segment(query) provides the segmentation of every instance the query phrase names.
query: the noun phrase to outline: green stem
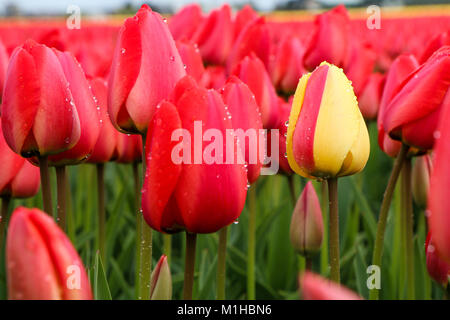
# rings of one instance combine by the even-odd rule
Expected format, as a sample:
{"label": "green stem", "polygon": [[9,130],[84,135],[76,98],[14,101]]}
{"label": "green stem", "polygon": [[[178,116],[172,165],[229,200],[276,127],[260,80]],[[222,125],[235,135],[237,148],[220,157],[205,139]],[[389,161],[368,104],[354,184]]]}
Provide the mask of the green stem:
{"label": "green stem", "polygon": [[50,176],[48,166],[48,160],[47,156],[46,156],[39,157],[40,176],[41,180],[41,185],[43,200],[43,208],[45,212],[51,216],[53,216],[53,208],[51,190]]}
{"label": "green stem", "polygon": [[338,204],[338,183],[337,178],[331,178],[327,180],[328,184],[329,200],[329,242],[330,270],[330,278],[337,283],[340,283],[339,241],[339,227]]}
{"label": "green stem", "polygon": [[227,235],[227,227],[223,227],[219,232],[218,258],[217,273],[217,300],[225,300],[225,291],[226,269],[226,257]]}
{"label": "green stem", "polygon": [[2,251],[5,234],[6,223],[8,214],[8,210],[11,198],[9,197],[11,196],[5,196],[1,198],[2,202],[1,206],[0,223],[0,255]]}
{"label": "green stem", "polygon": [[321,182],[321,207],[323,219],[323,239],[321,251],[320,253],[321,255],[320,259],[321,263],[321,273],[324,277],[328,272],[328,263],[329,259],[328,252],[328,199],[328,188],[327,183],[325,180]]}
{"label": "green stem", "polygon": [[[404,145],[403,144],[396,159],[385,191],[379,214],[378,221],[377,231],[376,235],[372,261],[372,265],[379,266],[381,270],[382,255],[383,253],[384,236],[386,228],[388,214],[393,194],[395,187],[397,181],[405,158],[408,151],[408,146]],[[371,300],[377,300],[379,296],[379,289],[372,289],[369,296]]]}
{"label": "green stem", "polygon": [[256,221],[256,184],[249,189],[249,211],[248,234],[248,239],[247,276],[247,300],[255,300],[255,243]]}
{"label": "green stem", "polygon": [[97,182],[98,209],[98,248],[104,265],[106,265],[106,222],[105,199],[105,192],[104,169],[104,164],[102,163],[96,164]]}
{"label": "green stem", "polygon": [[140,269],[140,248],[142,228],[141,227],[141,219],[142,214],[141,214],[139,209],[140,207],[140,203],[141,185],[139,171],[139,162],[133,162],[132,167],[134,182],[134,208],[136,215],[136,254],[135,277],[135,295],[137,299],[139,299],[140,289],[139,291],[140,285],[140,275],[139,277]]}
{"label": "green stem", "polygon": [[186,244],[185,267],[184,279],[183,298],[185,300],[192,300],[193,287],[194,281],[195,262],[196,248],[196,242],[197,234],[193,233],[186,232]]}
{"label": "green stem", "polygon": [[403,188],[405,203],[404,209],[405,211],[405,216],[406,244],[406,263],[407,285],[407,296],[409,300],[414,300],[415,294],[414,271],[414,258],[413,235],[414,237],[413,228],[413,222],[414,218],[413,214],[412,201],[411,176],[411,159],[407,157],[404,162],[404,168],[402,177],[404,188]]}
{"label": "green stem", "polygon": [[171,260],[171,255],[172,239],[172,235],[170,234],[163,234],[163,247],[164,253],[167,257],[167,261],[170,266]]}
{"label": "green stem", "polygon": [[63,164],[63,166],[56,166],[55,168],[57,180],[57,220],[59,225],[62,230],[66,232],[66,213],[67,207],[66,203],[67,189],[67,185],[66,168]]}
{"label": "green stem", "polygon": [[[140,248],[140,252],[139,293],[139,299],[146,300],[150,300],[150,287],[151,275],[152,253],[152,231],[145,221],[141,211],[139,209],[140,213],[141,235]],[[143,150],[142,163],[143,173],[144,177],[146,173],[146,159],[145,144],[146,136],[142,134]]]}
{"label": "green stem", "polygon": [[294,207],[295,207],[297,200],[295,189],[295,185],[293,179],[293,175],[289,175],[291,176],[287,176],[288,181],[289,185],[289,189],[292,203]]}

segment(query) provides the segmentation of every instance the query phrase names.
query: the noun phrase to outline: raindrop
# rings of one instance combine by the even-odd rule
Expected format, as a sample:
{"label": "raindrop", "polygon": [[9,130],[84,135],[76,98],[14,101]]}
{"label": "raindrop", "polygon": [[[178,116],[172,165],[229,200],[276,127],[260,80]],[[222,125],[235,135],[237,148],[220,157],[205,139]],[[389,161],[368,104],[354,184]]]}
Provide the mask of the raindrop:
{"label": "raindrop", "polygon": [[170,56],[170,60],[173,61],[175,61],[175,57],[174,56]]}
{"label": "raindrop", "polygon": [[433,136],[435,139],[439,139],[441,135],[440,131],[439,130],[435,130],[437,131],[434,131]]}
{"label": "raindrop", "polygon": [[237,218],[233,223],[234,224],[239,224],[239,222]]}
{"label": "raindrop", "polygon": [[186,71],[187,68],[187,65],[185,64],[184,63],[183,67]]}
{"label": "raindrop", "polygon": [[289,121],[286,121],[285,124],[286,127],[290,126],[289,125]]}
{"label": "raindrop", "polygon": [[167,18],[163,18],[163,22],[166,23],[167,23]]}
{"label": "raindrop", "polygon": [[121,51],[122,54],[125,54],[126,50],[125,48],[122,48]]}

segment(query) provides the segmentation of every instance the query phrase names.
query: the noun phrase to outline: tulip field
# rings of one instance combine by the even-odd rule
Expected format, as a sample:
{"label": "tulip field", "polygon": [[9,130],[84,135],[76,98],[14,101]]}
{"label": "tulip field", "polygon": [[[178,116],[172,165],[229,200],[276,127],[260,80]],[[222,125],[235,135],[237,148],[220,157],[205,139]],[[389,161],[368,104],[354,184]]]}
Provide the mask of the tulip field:
{"label": "tulip field", "polygon": [[318,12],[303,11],[259,13],[247,5],[235,11],[227,3],[206,13],[198,4],[189,4],[172,15],[160,15],[149,4],[129,16],[110,16],[101,19],[94,16],[0,18],[0,300],[421,300],[445,300],[450,298],[450,96],[450,6],[350,9],[342,5]]}

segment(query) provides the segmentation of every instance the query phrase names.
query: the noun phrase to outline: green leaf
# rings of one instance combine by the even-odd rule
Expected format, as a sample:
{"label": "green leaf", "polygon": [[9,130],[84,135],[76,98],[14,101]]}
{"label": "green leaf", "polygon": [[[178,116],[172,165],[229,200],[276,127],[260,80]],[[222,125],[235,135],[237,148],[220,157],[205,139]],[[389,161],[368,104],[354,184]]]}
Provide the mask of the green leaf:
{"label": "green leaf", "polygon": [[95,300],[112,300],[112,298],[108,283],[99,252],[97,251],[95,258],[95,261],[93,269],[93,286],[94,296]]}

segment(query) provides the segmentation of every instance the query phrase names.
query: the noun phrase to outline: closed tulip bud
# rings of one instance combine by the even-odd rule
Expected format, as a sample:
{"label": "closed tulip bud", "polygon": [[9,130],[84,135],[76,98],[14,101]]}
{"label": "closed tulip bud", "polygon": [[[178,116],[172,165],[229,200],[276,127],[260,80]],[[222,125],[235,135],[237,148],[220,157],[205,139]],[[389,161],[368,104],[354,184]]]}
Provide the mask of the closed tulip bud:
{"label": "closed tulip bud", "polygon": [[290,236],[291,244],[298,253],[305,256],[310,256],[320,250],[323,236],[323,228],[322,215],[320,203],[311,181],[308,181],[295,206],[292,216],[290,228]]}
{"label": "closed tulip bud", "polygon": [[[234,222],[239,216],[244,206],[247,190],[247,175],[240,151],[236,140],[227,129],[232,129],[232,122],[227,115],[227,110],[219,93],[213,90],[207,90],[197,85],[191,77],[184,77],[177,85],[173,94],[173,103],[165,101],[161,103],[149,128],[149,134],[146,142],[147,170],[142,191],[142,209],[145,220],[154,229],[169,233],[185,230],[192,233],[212,233]],[[215,132],[213,145],[199,141],[203,135],[202,131],[206,134]],[[233,149],[226,148],[226,140],[229,140]],[[171,139],[174,133],[178,135],[178,139]],[[225,159],[235,159],[229,163]],[[220,134],[223,139],[215,138]]]}
{"label": "closed tulip bud", "polygon": [[268,27],[267,27],[264,17],[258,17],[246,25],[240,33],[233,46],[227,60],[227,71],[231,72],[238,63],[245,57],[252,53],[256,55],[263,63],[266,68],[268,67],[271,41]]}
{"label": "closed tulip bud", "polygon": [[15,300],[92,300],[92,293],[88,278],[82,262],[67,236],[63,232],[56,224],[51,217],[38,209],[29,209],[20,206],[13,212],[8,229],[6,249],[6,258],[8,289],[8,298]]}
{"label": "closed tulip bud", "polygon": [[373,71],[375,64],[377,58],[376,53],[372,47],[368,43],[362,42],[358,39],[354,39],[351,43],[351,48],[347,57],[347,60],[345,64],[344,71],[349,80],[353,82],[352,83],[356,96],[359,97],[362,93],[364,88],[368,81],[370,76]]}
{"label": "closed tulip bud", "polygon": [[71,54],[67,52],[54,51],[63,68],[64,73],[70,85],[70,89],[73,97],[74,107],[77,111],[80,123],[80,138],[74,146],[65,151],[49,157],[48,160],[50,165],[70,165],[77,164],[87,159],[92,152],[97,141],[100,131],[100,111],[97,109],[98,105],[98,100],[93,94],[81,66]]}
{"label": "closed tulip bud", "polygon": [[428,195],[429,187],[429,183],[432,170],[432,163],[431,159],[429,155],[422,155],[424,156],[417,157],[414,163],[412,171],[412,192],[415,203],[422,208],[426,208],[427,204]]}
{"label": "closed tulip bud", "polygon": [[224,4],[221,8],[211,11],[208,17],[203,20],[192,37],[191,40],[199,46],[202,57],[205,62],[213,64],[223,64],[226,60],[233,44],[233,38],[234,34],[231,13],[231,8],[228,4]]}
{"label": "closed tulip bud", "polygon": [[143,153],[142,139],[140,135],[132,135],[124,134],[119,132],[117,135],[117,139],[116,152],[113,158],[116,162],[121,163],[127,163],[142,162],[142,151]]}
{"label": "closed tulip bud", "polygon": [[[289,165],[288,160],[286,156],[286,146],[287,128],[286,124],[288,121],[292,103],[293,99],[292,95],[288,102],[283,101],[280,97],[280,103],[279,107],[280,113],[280,117],[279,124],[276,126],[279,131],[279,152],[278,159],[279,168],[281,169],[281,173],[289,176],[293,174],[293,172]],[[271,136],[270,133],[267,137],[267,145],[271,147]],[[267,151],[268,155],[274,159],[271,155],[271,148],[268,148]]]}
{"label": "closed tulip bud", "polygon": [[202,14],[201,8],[199,4],[191,4],[184,7],[176,13],[170,18],[169,24],[169,28],[171,32],[174,39],[177,40],[186,39],[190,39],[198,28],[204,18]]}
{"label": "closed tulip bud", "polygon": [[100,116],[101,126],[99,136],[92,152],[87,162],[92,163],[104,163],[110,161],[114,156],[114,152],[117,146],[117,137],[120,133],[113,126],[109,117],[107,109],[107,82],[101,78],[95,78],[90,81],[92,91],[97,100]]}
{"label": "closed tulip bud", "polygon": [[23,158],[12,151],[4,140],[0,122],[0,161],[2,168],[0,171],[0,197],[25,198],[34,196],[38,191],[40,184],[40,175],[39,168],[34,166]]}
{"label": "closed tulip bud", "polygon": [[236,39],[247,24],[251,23],[254,19],[258,17],[258,15],[256,11],[254,11],[250,5],[244,5],[241,10],[239,10],[236,14],[234,21],[234,38]]}
{"label": "closed tulip bud", "polygon": [[260,174],[262,163],[259,158],[259,150],[260,130],[262,130],[262,124],[261,115],[253,94],[245,83],[233,75],[228,81],[224,88],[220,90],[224,103],[228,106],[228,110],[232,121],[232,125],[234,129],[242,129],[242,136],[237,136],[239,137],[243,155],[247,164],[247,174],[249,183],[255,182]]}
{"label": "closed tulip bud", "polygon": [[279,118],[279,109],[278,97],[271,81],[270,77],[261,60],[256,55],[252,54],[243,59],[236,67],[232,73],[246,83],[255,96],[256,101],[259,105],[262,116],[263,127],[267,129],[272,129],[277,126]]}
{"label": "closed tulip bud", "polygon": [[295,94],[289,119],[287,138],[287,155],[290,166],[296,173],[306,177],[331,178],[349,175],[359,172],[363,169],[368,159],[370,149],[368,132],[350,83],[341,69],[327,63],[323,63],[313,72],[303,76],[300,80]]}
{"label": "closed tulip bud", "polygon": [[407,76],[420,66],[413,55],[404,54],[397,57],[392,63],[387,74],[380,103],[377,120],[378,134],[378,143],[381,149],[388,155],[392,157],[396,157],[402,144],[398,141],[394,140],[385,132],[383,120],[386,108],[393,98],[397,88],[407,77]]}
{"label": "closed tulip bud", "polygon": [[[7,69],[9,60],[9,56],[2,42],[0,40],[0,99],[3,92],[3,90]],[[1,104],[0,106],[0,112],[1,110]]]}
{"label": "closed tulip bud", "polygon": [[176,41],[176,45],[180,55],[183,62],[186,67],[186,73],[191,76],[197,81],[200,81],[205,71],[201,55],[197,44],[185,41]]}
{"label": "closed tulip bud", "polygon": [[407,78],[396,90],[395,96],[386,108],[383,117],[383,123],[385,131],[394,139],[399,140],[408,145],[425,151],[432,149],[436,136],[436,131],[441,112],[444,106],[450,104],[450,74],[448,71],[450,68],[450,46],[442,48],[434,53],[426,62],[410,75]]}
{"label": "closed tulip bud", "polygon": [[323,60],[342,67],[346,60],[349,40],[349,32],[350,22],[347,11],[343,5],[340,5],[331,10],[316,16],[314,33],[308,45],[305,55],[305,65],[307,69],[311,70],[318,66]]}
{"label": "closed tulip bud", "polygon": [[336,283],[331,282],[331,281],[311,272],[307,271],[300,277],[300,283],[302,298],[305,300],[361,300],[362,298],[355,293],[349,289]]}
{"label": "closed tulip bud", "polygon": [[80,122],[69,83],[66,78],[62,67],[54,51],[43,45],[38,44],[29,39],[24,45],[15,49],[11,57],[5,82],[2,105],[2,124],[4,136],[6,141],[13,151],[25,157],[44,156],[61,152],[71,148],[80,140]]}
{"label": "closed tulip bud", "polygon": [[148,125],[159,102],[168,97],[179,79],[185,75],[184,67],[174,41],[167,25],[159,14],[151,10],[147,5],[143,5],[133,18],[127,19],[120,30],[112,64],[108,86],[109,93],[108,98],[109,115],[114,126],[122,132],[135,133],[145,133]]}
{"label": "closed tulip bud", "polygon": [[446,31],[437,35],[429,41],[425,49],[420,56],[420,63],[423,63],[431,57],[435,51],[444,46],[449,46],[450,44],[450,32]]}
{"label": "closed tulip bud", "polygon": [[218,89],[222,88],[225,84],[227,80],[227,77],[225,68],[221,66],[213,66],[211,65],[206,67],[201,79],[199,82],[200,85],[208,89]]}
{"label": "closed tulip bud", "polygon": [[450,273],[450,264],[441,259],[438,254],[432,241],[431,232],[429,232],[426,241],[425,246],[426,260],[427,270],[430,276],[438,283],[444,286],[444,287],[448,285]]}
{"label": "closed tulip bud", "polygon": [[439,256],[445,261],[450,264],[450,204],[449,200],[450,180],[450,142],[450,105],[447,105],[443,111],[438,129],[439,137],[436,141],[433,153],[433,169],[430,180],[430,187],[428,195],[428,222],[430,230],[433,236],[433,242]]}
{"label": "closed tulip bud", "polygon": [[358,98],[359,102],[359,106],[363,117],[367,120],[376,120],[383,89],[385,78],[381,73],[372,73],[369,77],[367,82]]}
{"label": "closed tulip bud", "polygon": [[170,270],[169,265],[167,260],[167,256],[162,255],[151,275],[150,294],[150,300],[172,300],[172,282]]}

